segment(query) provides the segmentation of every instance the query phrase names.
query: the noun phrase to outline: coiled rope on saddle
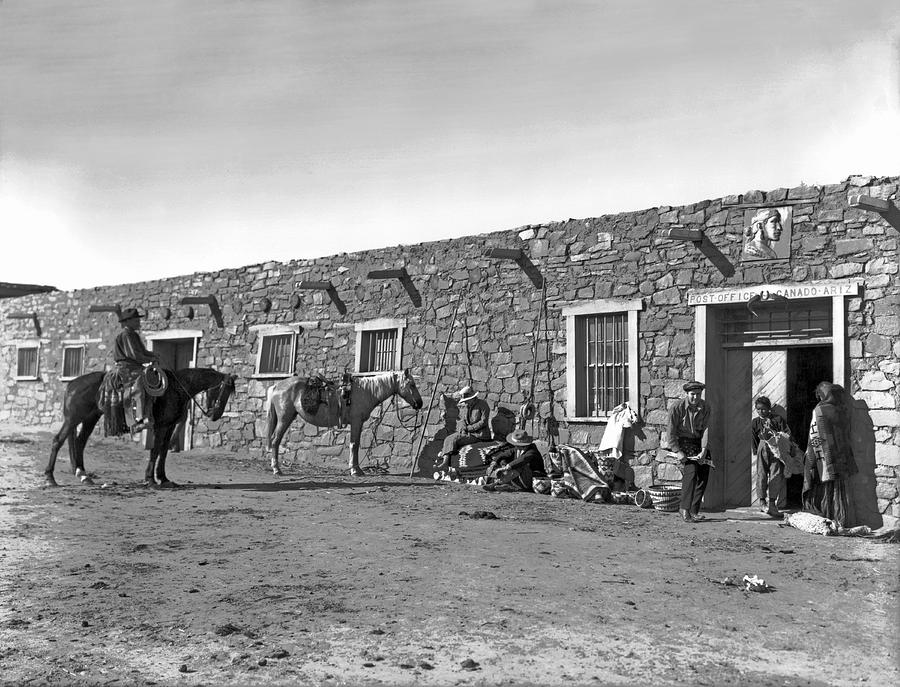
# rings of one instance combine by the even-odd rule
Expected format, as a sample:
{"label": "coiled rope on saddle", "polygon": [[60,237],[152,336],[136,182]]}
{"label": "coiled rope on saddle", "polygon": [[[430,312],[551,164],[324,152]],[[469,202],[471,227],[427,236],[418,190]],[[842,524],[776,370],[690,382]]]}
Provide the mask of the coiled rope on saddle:
{"label": "coiled rope on saddle", "polygon": [[147,394],[152,397],[159,397],[163,395],[168,387],[168,377],[162,369],[157,363],[152,363],[143,369],[141,375],[144,388]]}

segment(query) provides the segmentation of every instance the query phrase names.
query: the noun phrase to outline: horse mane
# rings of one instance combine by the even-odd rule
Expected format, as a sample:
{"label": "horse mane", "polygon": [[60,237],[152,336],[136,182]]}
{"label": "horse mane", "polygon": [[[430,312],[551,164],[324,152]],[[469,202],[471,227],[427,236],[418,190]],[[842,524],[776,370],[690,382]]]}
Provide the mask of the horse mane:
{"label": "horse mane", "polygon": [[395,391],[399,386],[399,382],[398,371],[387,371],[374,374],[362,373],[354,373],[352,376],[354,382],[358,384],[360,388],[368,392],[378,398],[385,398]]}

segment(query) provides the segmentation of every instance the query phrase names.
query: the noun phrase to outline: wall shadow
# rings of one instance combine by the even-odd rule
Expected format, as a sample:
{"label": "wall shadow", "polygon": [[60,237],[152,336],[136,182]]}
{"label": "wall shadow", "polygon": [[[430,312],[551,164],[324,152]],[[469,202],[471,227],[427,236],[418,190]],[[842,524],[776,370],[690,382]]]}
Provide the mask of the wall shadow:
{"label": "wall shadow", "polygon": [[440,418],[443,422],[443,427],[436,432],[433,437],[427,438],[419,455],[415,457],[414,475],[430,477],[433,472],[433,466],[447,436],[456,432],[460,414],[456,401],[452,396],[440,392]]}
{"label": "wall shadow", "polygon": [[875,438],[874,427],[866,402],[851,397],[851,439],[854,458],[859,472],[848,481],[848,499],[850,503],[850,525],[866,525],[874,529],[883,527],[883,519],[878,507],[876,491],[876,481]]}

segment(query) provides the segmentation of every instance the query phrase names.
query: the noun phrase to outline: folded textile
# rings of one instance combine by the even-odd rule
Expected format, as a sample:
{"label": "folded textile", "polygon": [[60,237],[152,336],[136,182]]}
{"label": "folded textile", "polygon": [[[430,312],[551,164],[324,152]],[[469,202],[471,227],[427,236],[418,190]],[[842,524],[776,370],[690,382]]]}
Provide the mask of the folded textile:
{"label": "folded textile", "polygon": [[[563,464],[564,473],[562,482],[564,483],[565,489],[575,494],[585,501],[608,500],[611,491],[609,483],[603,478],[596,464],[589,454],[573,446],[563,444],[557,447]],[[562,490],[563,486],[557,489]]]}

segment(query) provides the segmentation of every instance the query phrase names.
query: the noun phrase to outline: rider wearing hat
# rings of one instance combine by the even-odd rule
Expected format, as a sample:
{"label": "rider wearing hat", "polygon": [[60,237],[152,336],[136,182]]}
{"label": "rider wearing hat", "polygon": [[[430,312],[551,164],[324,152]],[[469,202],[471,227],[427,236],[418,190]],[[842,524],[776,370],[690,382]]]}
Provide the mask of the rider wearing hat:
{"label": "rider wearing hat", "polygon": [[695,522],[704,519],[699,511],[705,489],[707,485],[711,461],[708,449],[708,439],[711,410],[710,405],[701,398],[706,385],[698,381],[691,381],[683,386],[685,397],[669,410],[668,434],[669,448],[683,463],[680,514],[685,522]]}
{"label": "rider wearing hat", "polygon": [[451,456],[457,453],[461,447],[466,445],[491,440],[491,432],[489,424],[490,409],[486,401],[478,397],[479,393],[473,390],[471,386],[465,385],[456,394],[460,408],[460,421],[462,425],[461,431],[449,435],[445,438],[441,452],[438,454],[436,468],[441,469],[449,468]]}
{"label": "rider wearing hat", "polygon": [[118,315],[122,329],[116,337],[113,348],[113,357],[118,375],[122,381],[124,398],[130,402],[124,403],[126,420],[132,432],[137,432],[150,426],[152,408],[143,385],[140,380],[144,364],[158,362],[158,356],[146,348],[138,332],[141,325],[141,313],[135,308],[126,308]]}

